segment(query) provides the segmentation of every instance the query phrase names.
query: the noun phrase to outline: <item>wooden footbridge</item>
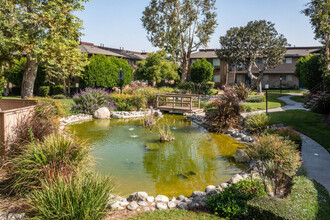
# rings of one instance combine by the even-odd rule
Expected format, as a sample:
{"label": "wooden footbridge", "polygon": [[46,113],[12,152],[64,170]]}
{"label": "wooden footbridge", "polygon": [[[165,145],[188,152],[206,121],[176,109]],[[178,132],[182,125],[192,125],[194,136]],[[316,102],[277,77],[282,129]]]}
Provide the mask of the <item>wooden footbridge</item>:
{"label": "wooden footbridge", "polygon": [[162,111],[174,112],[185,113],[200,113],[204,111],[200,107],[200,95],[192,94],[167,94],[165,95],[157,95],[156,98],[156,108]]}

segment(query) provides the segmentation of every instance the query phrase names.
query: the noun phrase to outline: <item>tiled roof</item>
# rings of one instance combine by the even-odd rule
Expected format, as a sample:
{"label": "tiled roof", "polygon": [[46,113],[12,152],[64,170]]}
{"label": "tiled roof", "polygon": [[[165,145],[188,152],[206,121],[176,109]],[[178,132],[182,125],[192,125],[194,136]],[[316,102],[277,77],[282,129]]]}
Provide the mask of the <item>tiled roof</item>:
{"label": "tiled roof", "polygon": [[[317,53],[320,51],[320,47],[288,47],[286,52],[285,57],[301,57],[316,53]],[[195,53],[191,54],[191,58],[193,59],[208,58],[218,58],[216,54],[216,50],[214,49],[203,49]]]}
{"label": "tiled roof", "polygon": [[78,45],[78,47],[81,51],[82,53],[95,54],[100,54],[108,56],[123,57],[123,58],[126,56],[120,55],[122,54],[114,53],[114,52],[102,49],[96,46],[84,45]]}

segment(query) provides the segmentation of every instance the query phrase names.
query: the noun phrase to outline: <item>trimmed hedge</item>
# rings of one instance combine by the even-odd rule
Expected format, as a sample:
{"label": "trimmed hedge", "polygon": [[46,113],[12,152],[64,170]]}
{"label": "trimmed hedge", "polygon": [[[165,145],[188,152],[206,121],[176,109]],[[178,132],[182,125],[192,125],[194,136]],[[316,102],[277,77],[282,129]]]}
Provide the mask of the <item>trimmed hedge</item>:
{"label": "trimmed hedge", "polygon": [[247,102],[258,103],[264,102],[265,100],[265,96],[261,95],[254,95],[256,96],[251,96],[246,99]]}
{"label": "trimmed hedge", "polygon": [[293,185],[291,191],[291,195],[286,199],[281,199],[266,197],[268,198],[257,198],[252,200],[247,203],[248,216],[251,219],[265,220],[276,219],[274,220],[281,219],[289,220],[304,219],[308,220],[329,219],[330,213],[330,197],[328,192],[325,187],[315,181],[308,180],[306,177],[300,176],[296,176],[293,180]]}
{"label": "trimmed hedge", "polygon": [[212,64],[205,59],[207,58],[201,58],[203,59],[198,59],[193,63],[191,65],[191,81],[198,83],[207,82],[212,80],[213,72],[214,69]]}
{"label": "trimmed hedge", "polygon": [[48,96],[50,92],[50,87],[48,86],[41,86],[39,89],[39,95],[43,97]]}
{"label": "trimmed hedge", "polygon": [[110,97],[110,99],[114,102],[117,111],[127,111],[138,110],[142,108],[145,108],[147,104],[147,99],[146,97],[142,95],[138,95],[112,94]]}

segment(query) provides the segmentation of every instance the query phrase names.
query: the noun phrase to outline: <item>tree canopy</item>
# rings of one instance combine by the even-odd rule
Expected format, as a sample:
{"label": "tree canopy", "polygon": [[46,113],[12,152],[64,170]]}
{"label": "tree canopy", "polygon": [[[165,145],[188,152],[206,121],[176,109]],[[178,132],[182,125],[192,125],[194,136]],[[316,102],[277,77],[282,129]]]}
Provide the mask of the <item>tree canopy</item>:
{"label": "tree canopy", "polygon": [[[223,59],[232,62],[232,64],[242,64],[247,71],[250,78],[256,81],[258,93],[262,93],[262,80],[264,71],[268,69],[275,68],[277,64],[282,62],[288,46],[287,40],[283,35],[278,33],[275,28],[273,23],[263,20],[257,21],[250,21],[246,26],[229,28],[225,36],[221,36],[220,39],[221,49],[217,53],[220,59]],[[258,75],[256,76],[252,73],[253,69],[258,70]],[[257,65],[257,61],[262,60],[262,65]]]}
{"label": "tree canopy", "polygon": [[119,87],[120,83],[118,74],[121,68],[124,73],[124,80],[123,85],[127,85],[130,84],[133,78],[133,70],[126,60],[115,57],[108,57],[104,55],[94,55],[89,59],[89,64],[85,67],[85,71],[83,73],[83,79],[85,86],[92,87],[103,87],[107,88],[114,87]]}
{"label": "tree canopy", "polygon": [[306,8],[301,12],[310,18],[310,22],[314,30],[315,35],[315,39],[318,39],[324,46],[324,50],[321,51],[323,56],[324,64],[324,72],[323,77],[328,87],[330,88],[330,0],[312,0],[306,4]]}
{"label": "tree canopy", "polygon": [[205,59],[207,58],[202,58],[204,59],[198,59],[193,63],[192,63],[190,68],[191,74],[191,81],[198,83],[200,83],[210,81],[212,80],[213,72],[214,69],[212,64]]}
{"label": "tree canopy", "polygon": [[29,97],[33,95],[34,82],[36,77],[38,66],[41,62],[44,63],[47,72],[61,78],[65,77],[70,74],[79,75],[86,63],[86,56],[80,53],[77,47],[81,33],[82,22],[73,12],[83,10],[83,3],[89,0],[72,0],[68,1],[48,0],[8,0],[0,2],[0,55],[5,59],[7,63],[13,61],[13,55],[21,56],[25,56],[27,60],[23,77],[21,94],[22,98]]}
{"label": "tree canopy", "polygon": [[215,7],[216,0],[151,0],[150,4],[144,10],[142,19],[143,26],[147,31],[149,40],[153,46],[163,48],[172,56],[172,60],[176,62],[180,62],[182,66],[181,80],[186,80],[191,53],[197,50],[201,47],[206,47],[209,41],[217,26]]}
{"label": "tree canopy", "polygon": [[175,80],[175,81],[179,80],[179,74],[178,76],[177,66],[166,58],[166,52],[163,50],[154,53],[150,53],[146,59],[141,61],[137,63],[136,78],[139,80],[148,80],[153,81],[159,83],[163,80]]}
{"label": "tree canopy", "polygon": [[321,82],[322,82],[322,76],[323,72],[321,68],[321,61],[320,56],[316,55],[308,55],[310,56],[301,57],[296,64],[296,66],[295,75],[300,79],[302,84],[309,89],[311,89]]}

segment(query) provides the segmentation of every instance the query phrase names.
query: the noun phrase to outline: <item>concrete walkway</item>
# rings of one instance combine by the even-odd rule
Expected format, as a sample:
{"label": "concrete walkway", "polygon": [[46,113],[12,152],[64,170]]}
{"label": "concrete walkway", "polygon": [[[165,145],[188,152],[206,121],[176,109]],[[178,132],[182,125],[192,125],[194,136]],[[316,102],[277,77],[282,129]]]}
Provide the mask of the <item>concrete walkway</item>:
{"label": "concrete walkway", "polygon": [[319,144],[310,138],[302,134],[301,135],[303,141],[302,148],[302,155],[303,165],[305,168],[307,172],[307,177],[315,180],[325,186],[328,191],[330,192],[330,153],[324,148]]}
{"label": "concrete walkway", "polygon": [[[284,101],[286,104],[286,106],[271,109],[267,109],[269,113],[274,112],[279,112],[289,110],[304,110],[308,111],[310,110],[303,107],[303,103],[299,103],[292,100],[290,98],[294,96],[302,96],[302,94],[296,93],[291,93],[290,95],[286,96],[279,97],[278,99]],[[261,111],[257,111],[241,113],[242,116],[245,117],[248,115],[264,113],[266,113],[266,110],[259,110]]]}

